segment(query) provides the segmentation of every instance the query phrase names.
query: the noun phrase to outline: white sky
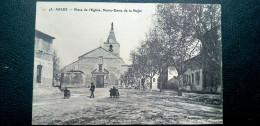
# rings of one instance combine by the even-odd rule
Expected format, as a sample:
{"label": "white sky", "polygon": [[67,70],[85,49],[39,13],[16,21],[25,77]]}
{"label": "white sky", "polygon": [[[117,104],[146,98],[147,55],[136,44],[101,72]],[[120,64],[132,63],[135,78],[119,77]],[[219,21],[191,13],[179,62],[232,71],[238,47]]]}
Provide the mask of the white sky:
{"label": "white sky", "polygon": [[[60,58],[61,64],[63,66],[67,65],[77,60],[78,56],[79,56],[100,46],[101,42],[105,42],[109,34],[112,21],[114,24],[114,29],[117,41],[120,43],[120,56],[124,59],[125,63],[130,64],[129,57],[130,51],[134,49],[138,46],[140,40],[144,40],[145,34],[152,25],[152,16],[155,12],[156,4],[150,3],[106,3],[75,2],[37,2],[36,23],[36,29],[54,37],[55,37],[54,44],[53,42],[54,47],[57,51]],[[89,9],[90,8],[103,10],[104,9],[116,9],[121,10],[128,9],[138,9],[143,11],[141,12],[101,12],[79,11],[74,11],[73,12],[74,8],[85,9]],[[56,9],[57,8],[68,8],[68,11],[49,11],[50,8]]]}

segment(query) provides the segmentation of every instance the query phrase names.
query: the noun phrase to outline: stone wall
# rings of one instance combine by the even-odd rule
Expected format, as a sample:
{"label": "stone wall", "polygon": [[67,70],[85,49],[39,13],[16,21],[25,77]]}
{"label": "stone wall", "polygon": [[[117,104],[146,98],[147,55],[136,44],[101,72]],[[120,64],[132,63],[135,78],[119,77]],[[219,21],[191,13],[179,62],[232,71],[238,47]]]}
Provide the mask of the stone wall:
{"label": "stone wall", "polygon": [[[220,93],[222,89],[221,80],[217,77],[215,76],[217,75],[216,72],[209,72],[202,69],[192,69],[192,71],[189,67],[185,73],[184,72],[183,79],[184,83],[187,84],[185,88],[186,90],[199,91],[199,92],[201,91],[211,93]],[[188,86],[188,83],[191,83],[193,87]],[[194,77],[194,78],[193,82],[192,80],[192,73]]]}
{"label": "stone wall", "polygon": [[[52,58],[53,50],[52,39],[42,38],[35,37],[34,57],[34,66],[33,83],[34,87],[51,87],[53,82],[53,63]],[[42,66],[41,79],[41,83],[37,83],[37,66],[40,65]]]}
{"label": "stone wall", "polygon": [[79,60],[78,65],[79,63],[79,70],[85,73],[85,80],[84,84],[86,85],[90,85],[90,83],[95,81],[91,73],[93,70],[98,68],[97,62],[99,61],[99,58],[94,58],[95,57],[91,58],[86,58]]}
{"label": "stone wall", "polygon": [[[51,42],[47,42],[46,40],[38,38],[35,38],[35,44],[34,57],[50,61],[52,60],[53,48],[52,44]],[[51,39],[50,41],[52,41]]]}
{"label": "stone wall", "polygon": [[72,70],[78,70],[78,60],[66,66],[62,69],[62,72],[64,72]]}
{"label": "stone wall", "polygon": [[80,72],[74,72],[76,71],[72,72],[74,71],[70,72],[66,72],[61,74],[61,86],[62,88],[67,87],[82,87],[86,86],[84,84],[84,73]]}
{"label": "stone wall", "polygon": [[[187,84],[187,83],[191,83],[194,87],[193,90],[196,91],[202,91],[203,89],[203,70],[198,68],[196,69],[192,69],[188,68],[186,72],[184,73],[183,78],[183,82]],[[190,90],[192,89],[187,85],[188,86],[186,88]],[[193,74],[193,78],[192,76]]]}
{"label": "stone wall", "polygon": [[[45,60],[38,58],[34,58],[34,70],[33,79],[33,83],[35,87],[48,87],[52,86],[53,78],[53,63],[54,62]],[[36,79],[37,73],[37,65],[42,65],[41,81],[41,83],[37,83]]]}
{"label": "stone wall", "polygon": [[120,57],[116,56],[109,51],[101,47],[97,48],[79,57],[79,59],[84,58],[97,57],[112,58],[118,58]]}
{"label": "stone wall", "polygon": [[[64,67],[63,72],[73,70],[79,70],[83,72],[84,72],[85,75],[84,80],[85,80],[84,84],[86,85],[90,85],[91,82],[97,83],[95,81],[95,76],[92,76],[92,73],[90,73],[96,69],[98,70],[98,64],[100,64],[100,58],[98,57],[85,57],[87,58],[82,58],[79,60],[71,64]],[[102,69],[103,72],[105,68],[109,73],[108,75],[105,75],[104,79],[105,87],[116,84],[121,74],[121,64],[123,64],[123,63],[122,59],[118,58],[103,58],[103,62]]]}
{"label": "stone wall", "polygon": [[117,56],[120,56],[120,45],[116,43],[110,44],[109,42],[108,44],[104,43],[103,46],[104,49],[109,50],[111,44],[113,46],[112,50],[113,48],[113,52],[111,52]]}
{"label": "stone wall", "polygon": [[[113,85],[117,85],[121,74],[122,74],[127,71],[129,66],[125,65],[122,58],[120,58],[112,54],[108,51],[101,47],[99,47],[79,57],[78,56],[78,60],[68,65],[63,68],[62,72],[65,72],[73,70],[77,70],[81,71],[85,74],[84,77],[84,85],[89,86],[90,86],[91,82],[96,83],[96,75],[104,75],[104,87],[110,86]],[[102,64],[102,72],[98,72],[99,68],[99,64]],[[95,71],[94,75],[92,72],[94,72]],[[126,66],[121,66],[124,65]]]}
{"label": "stone wall", "polygon": [[221,92],[221,79],[220,77],[221,73],[210,71],[208,71],[204,70],[203,73],[203,83],[204,81],[203,85],[204,83],[203,87],[204,91],[208,92],[219,93]]}

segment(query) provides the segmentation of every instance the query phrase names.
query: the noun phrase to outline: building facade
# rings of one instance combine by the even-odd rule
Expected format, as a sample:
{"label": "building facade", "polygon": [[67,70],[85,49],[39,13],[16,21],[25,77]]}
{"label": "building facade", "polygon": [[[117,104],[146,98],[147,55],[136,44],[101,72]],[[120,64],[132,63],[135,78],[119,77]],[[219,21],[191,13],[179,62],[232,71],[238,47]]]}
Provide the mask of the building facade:
{"label": "building facade", "polygon": [[84,73],[82,74],[84,82],[82,82],[82,86],[88,86],[92,83],[94,83],[95,84],[97,88],[102,88],[114,85],[118,85],[119,84],[119,80],[121,75],[128,70],[128,65],[125,64],[123,60],[120,56],[120,45],[117,41],[115,36],[113,23],[112,22],[110,32],[106,42],[104,42],[102,46],[96,48],[78,57],[78,60],[68,65],[63,68],[62,72],[65,73],[69,71],[80,71]]}
{"label": "building facade", "polygon": [[193,91],[197,91],[213,93],[221,93],[222,88],[221,77],[221,67],[213,62],[209,62],[211,61],[207,59],[201,54],[188,60],[184,63],[186,66],[186,70],[182,76],[182,79],[185,86],[183,87],[187,90]]}
{"label": "building facade", "polygon": [[203,69],[201,67],[195,66],[190,66],[184,73],[182,77],[183,81],[185,85],[184,88],[185,90],[196,91],[202,91],[204,90],[203,85],[205,88],[205,86],[203,82]]}
{"label": "building facade", "polygon": [[33,85],[36,87],[51,87],[53,82],[53,62],[52,58],[53,52],[53,41],[55,38],[40,31],[36,30],[35,33],[35,39],[34,58],[34,70],[33,81]]}
{"label": "building facade", "polygon": [[[221,77],[221,67],[203,56],[204,55],[200,54],[188,60],[187,60],[183,63],[183,67],[185,70],[183,74],[182,75],[178,75],[175,70],[174,70],[169,67],[165,70],[164,74],[165,75],[160,77],[159,75],[155,76],[154,75],[152,89],[156,91],[156,85],[160,90],[160,88],[165,89],[174,89],[178,90],[180,81],[183,81],[182,82],[181,88],[184,90],[196,92],[217,93],[221,93],[222,88]],[[178,78],[176,77],[180,77],[180,80]],[[160,87],[161,85],[162,83],[162,87]]]}

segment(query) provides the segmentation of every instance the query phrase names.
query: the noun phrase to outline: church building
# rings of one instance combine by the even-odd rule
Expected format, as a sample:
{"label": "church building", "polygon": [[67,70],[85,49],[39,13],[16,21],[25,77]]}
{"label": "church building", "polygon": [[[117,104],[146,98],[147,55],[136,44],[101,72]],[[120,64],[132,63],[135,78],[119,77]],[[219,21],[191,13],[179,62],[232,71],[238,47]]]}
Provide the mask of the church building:
{"label": "church building", "polygon": [[[60,83],[65,83],[68,85],[75,87],[89,86],[92,81],[96,86],[98,88],[102,88],[114,85],[116,85],[119,83],[119,79],[122,74],[128,70],[128,65],[124,63],[123,59],[120,56],[120,45],[118,41],[116,39],[114,30],[113,23],[111,25],[111,29],[107,39],[103,44],[103,45],[92,50],[78,57],[78,60],[66,66],[62,69],[62,82]],[[76,76],[72,73],[77,73],[77,75]]]}

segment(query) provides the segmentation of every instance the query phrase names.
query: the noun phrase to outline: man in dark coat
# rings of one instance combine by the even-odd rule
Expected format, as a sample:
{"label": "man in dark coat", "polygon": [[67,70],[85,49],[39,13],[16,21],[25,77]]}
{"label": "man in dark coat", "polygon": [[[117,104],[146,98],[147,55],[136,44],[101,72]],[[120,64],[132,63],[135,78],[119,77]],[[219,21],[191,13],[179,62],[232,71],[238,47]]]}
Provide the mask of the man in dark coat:
{"label": "man in dark coat", "polygon": [[112,98],[113,94],[113,88],[110,88],[109,93],[110,91],[110,98]]}
{"label": "man in dark coat", "polygon": [[95,87],[94,83],[91,83],[90,89],[91,93],[90,98],[93,97],[94,99],[94,93]]}

